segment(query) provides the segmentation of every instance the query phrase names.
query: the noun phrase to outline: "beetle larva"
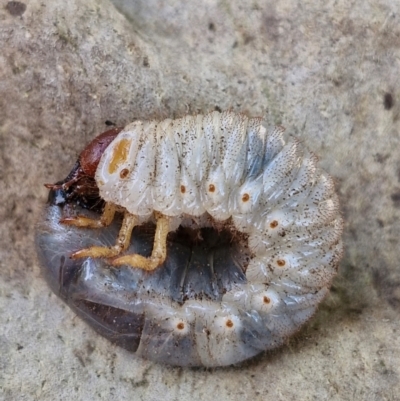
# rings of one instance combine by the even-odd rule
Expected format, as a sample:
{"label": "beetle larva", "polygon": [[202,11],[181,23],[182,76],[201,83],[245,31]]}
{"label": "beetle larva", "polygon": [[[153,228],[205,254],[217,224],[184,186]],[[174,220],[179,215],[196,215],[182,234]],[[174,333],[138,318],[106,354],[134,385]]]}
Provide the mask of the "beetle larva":
{"label": "beetle larva", "polygon": [[[37,248],[49,282],[55,292],[65,300],[101,334],[145,358],[181,366],[221,366],[237,363],[281,344],[313,315],[318,305],[327,293],[342,254],[342,220],[332,179],[317,166],[317,159],[296,140],[283,141],[283,128],[265,129],[261,120],[230,112],[214,112],[206,115],[188,116],[175,120],[134,122],[123,129],[114,129],[101,135],[85,148],[73,170],[64,181],[48,186],[51,191],[45,219],[37,229]],[[81,213],[100,201],[105,203],[102,215],[70,215],[71,207]],[[118,235],[114,214],[123,212],[123,221]]]}

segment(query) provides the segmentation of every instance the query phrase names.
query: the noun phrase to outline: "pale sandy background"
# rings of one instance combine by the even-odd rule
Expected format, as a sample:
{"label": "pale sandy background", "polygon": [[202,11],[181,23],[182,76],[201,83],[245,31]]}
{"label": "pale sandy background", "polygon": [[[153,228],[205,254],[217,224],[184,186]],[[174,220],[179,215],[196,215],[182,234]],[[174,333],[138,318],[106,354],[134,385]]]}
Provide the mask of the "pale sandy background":
{"label": "pale sandy background", "polygon": [[[0,264],[0,400],[396,400],[400,400],[400,268],[399,264],[400,204],[400,87],[399,76],[400,50],[400,2],[391,0],[317,2],[313,1],[243,1],[213,0],[197,1],[115,0],[116,7],[108,0],[39,1],[9,2],[0,0]],[[242,111],[254,116],[268,111],[272,121],[285,125],[321,157],[321,165],[336,177],[346,223],[344,236],[346,252],[331,293],[312,322],[285,347],[239,367],[212,370],[172,368],[141,360],[99,337],[50,291],[40,273],[33,242],[35,223],[47,198],[43,182],[53,182],[66,176],[82,146],[104,128],[106,120],[122,125],[136,118],[173,117],[217,108]]]}

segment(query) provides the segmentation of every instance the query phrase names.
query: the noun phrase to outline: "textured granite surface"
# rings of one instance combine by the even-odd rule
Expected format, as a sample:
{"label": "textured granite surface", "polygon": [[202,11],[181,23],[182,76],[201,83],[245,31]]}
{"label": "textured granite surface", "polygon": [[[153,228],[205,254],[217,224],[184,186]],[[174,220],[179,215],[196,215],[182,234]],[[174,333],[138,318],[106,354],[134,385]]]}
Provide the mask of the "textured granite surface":
{"label": "textured granite surface", "polygon": [[[209,1],[202,2],[140,0],[121,1],[89,0],[16,2],[0,0],[0,339],[0,399],[9,400],[194,400],[354,400],[400,400],[400,268],[399,264],[400,204],[400,81],[400,16],[398,4],[390,0],[326,2],[322,7],[311,1]],[[55,182],[66,175],[83,145],[106,128],[105,121],[123,125],[137,118],[178,117],[188,113],[205,112],[218,108],[245,112],[252,116],[268,113],[272,122],[285,125],[321,158],[321,165],[336,177],[345,219],[345,255],[330,295],[312,321],[284,347],[238,367],[211,370],[171,368],[144,361],[100,338],[50,291],[41,275],[33,244],[34,228],[46,198],[45,182]]]}

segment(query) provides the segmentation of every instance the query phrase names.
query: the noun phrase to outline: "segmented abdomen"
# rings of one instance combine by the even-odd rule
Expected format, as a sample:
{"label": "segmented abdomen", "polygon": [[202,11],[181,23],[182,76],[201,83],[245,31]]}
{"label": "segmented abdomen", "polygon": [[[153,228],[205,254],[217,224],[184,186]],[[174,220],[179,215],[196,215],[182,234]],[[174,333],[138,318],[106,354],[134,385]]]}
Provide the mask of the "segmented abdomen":
{"label": "segmented abdomen", "polygon": [[[154,210],[170,216],[188,215],[194,217],[209,214],[215,221],[223,221],[231,217],[234,225],[239,232],[247,234],[250,248],[256,257],[251,260],[246,273],[247,278],[256,283],[270,282],[276,276],[284,276],[289,280],[318,289],[330,282],[342,251],[340,239],[342,227],[338,200],[331,177],[316,167],[317,158],[294,139],[284,142],[282,128],[278,127],[268,132],[259,119],[229,112],[214,112],[206,115],[188,116],[175,120],[168,119],[160,122],[135,122],[127,126],[107,148],[101,160],[96,175],[101,197],[126,208],[129,212],[143,217],[144,222]],[[197,223],[200,228],[207,219],[197,219]]]}
{"label": "segmented abdomen", "polygon": [[[294,142],[283,149],[282,130],[278,128],[268,136],[259,119],[249,119],[243,115],[230,112],[219,113],[214,112],[203,116],[187,116],[182,119],[144,122],[138,121],[127,126],[110,145],[103,156],[97,171],[96,177],[102,198],[125,207],[130,212],[137,215],[145,215],[157,210],[166,215],[175,216],[185,213],[196,217],[206,212],[218,220],[224,220],[233,215],[255,213],[261,207],[260,203],[264,187],[267,191],[272,181],[276,181],[289,170],[298,157]],[[275,168],[276,177],[269,177],[266,168],[272,159],[282,150],[281,160]],[[281,166],[282,162],[287,162],[286,166]]]}

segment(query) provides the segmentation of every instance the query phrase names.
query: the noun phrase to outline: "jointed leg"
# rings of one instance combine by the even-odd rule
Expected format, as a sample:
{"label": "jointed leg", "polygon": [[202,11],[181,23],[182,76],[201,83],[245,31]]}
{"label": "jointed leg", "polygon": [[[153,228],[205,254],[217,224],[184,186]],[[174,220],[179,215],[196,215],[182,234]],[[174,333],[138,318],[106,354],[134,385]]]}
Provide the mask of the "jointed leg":
{"label": "jointed leg", "polygon": [[[169,218],[160,213],[156,213],[157,224],[152,253],[149,258],[136,254],[127,255],[117,258],[111,262],[113,266],[129,265],[135,268],[140,268],[149,271],[153,270],[163,263],[166,257],[166,241],[169,230]],[[89,257],[98,258],[111,258],[118,255],[129,247],[132,231],[137,224],[137,217],[126,211],[125,212],[121,228],[115,245],[111,247],[92,246],[75,252],[70,256],[74,259]],[[106,203],[102,216],[99,220],[92,219],[84,216],[68,217],[61,219],[61,223],[81,227],[98,228],[105,227],[111,224],[117,208],[113,203]]]}
{"label": "jointed leg", "polygon": [[121,228],[115,245],[111,247],[104,247],[94,246],[80,250],[72,254],[73,259],[88,257],[99,258],[99,257],[108,258],[116,256],[120,253],[128,248],[130,243],[131,236],[133,228],[137,225],[137,220],[136,216],[126,211],[123,220]]}
{"label": "jointed leg", "polygon": [[147,258],[137,254],[126,255],[119,257],[112,261],[113,266],[129,265],[135,268],[140,268],[149,271],[153,270],[162,264],[165,260],[167,251],[166,248],[166,241],[169,230],[169,218],[157,212],[156,216],[157,220],[156,231],[154,241],[153,248],[151,256]]}
{"label": "jointed leg", "polygon": [[115,204],[107,202],[105,205],[103,212],[100,219],[92,219],[85,216],[66,217],[61,219],[60,221],[62,224],[71,225],[79,227],[98,228],[105,227],[111,224],[112,220],[113,221],[116,210]]}

